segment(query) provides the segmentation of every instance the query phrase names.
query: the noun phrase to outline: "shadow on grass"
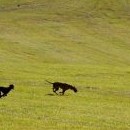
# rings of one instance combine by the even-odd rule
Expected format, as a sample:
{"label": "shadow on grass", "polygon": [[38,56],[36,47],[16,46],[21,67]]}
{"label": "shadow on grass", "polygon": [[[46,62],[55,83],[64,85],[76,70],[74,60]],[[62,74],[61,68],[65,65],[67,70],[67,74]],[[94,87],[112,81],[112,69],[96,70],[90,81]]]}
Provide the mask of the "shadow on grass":
{"label": "shadow on grass", "polygon": [[70,96],[68,94],[64,95],[58,94],[47,93],[49,94],[45,94],[45,96]]}
{"label": "shadow on grass", "polygon": [[49,93],[47,94],[45,95],[47,96],[55,96],[55,94]]}
{"label": "shadow on grass", "polygon": [[90,90],[92,92],[96,92],[100,94],[106,95],[110,95],[121,96],[130,97],[130,91],[126,90],[114,90],[110,89],[112,90],[108,89],[104,89],[106,90],[95,87],[88,87],[90,86],[86,87],[86,89]]}
{"label": "shadow on grass", "polygon": [[100,88],[96,87],[93,87],[87,86],[86,89],[94,90],[98,90]]}

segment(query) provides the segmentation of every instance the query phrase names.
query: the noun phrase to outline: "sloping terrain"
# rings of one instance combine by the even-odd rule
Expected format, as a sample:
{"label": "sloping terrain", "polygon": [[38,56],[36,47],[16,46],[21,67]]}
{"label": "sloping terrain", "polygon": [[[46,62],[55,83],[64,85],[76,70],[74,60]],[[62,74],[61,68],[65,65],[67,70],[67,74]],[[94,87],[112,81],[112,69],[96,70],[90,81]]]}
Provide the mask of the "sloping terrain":
{"label": "sloping terrain", "polygon": [[[130,0],[48,0],[0,0],[0,86],[7,86],[10,84],[15,84],[15,89],[8,94],[8,96],[0,98],[0,130],[82,130],[130,130],[130,56]],[[51,85],[46,83],[45,80],[48,80],[52,82],[57,81],[65,82],[73,85],[78,88],[78,93],[68,90],[64,96],[55,95],[52,90]]]}
{"label": "sloping terrain", "polygon": [[130,48],[129,39],[130,41],[129,16],[130,11],[129,8],[129,1],[108,1],[103,0],[99,2],[95,0],[91,1],[90,0],[72,1],[67,0],[63,1],[62,0],[48,1],[22,1],[18,2],[14,1],[5,1],[1,1],[0,10],[0,52],[2,63],[9,62],[7,61],[16,62],[46,62],[65,63],[98,64],[123,65],[130,65]]}

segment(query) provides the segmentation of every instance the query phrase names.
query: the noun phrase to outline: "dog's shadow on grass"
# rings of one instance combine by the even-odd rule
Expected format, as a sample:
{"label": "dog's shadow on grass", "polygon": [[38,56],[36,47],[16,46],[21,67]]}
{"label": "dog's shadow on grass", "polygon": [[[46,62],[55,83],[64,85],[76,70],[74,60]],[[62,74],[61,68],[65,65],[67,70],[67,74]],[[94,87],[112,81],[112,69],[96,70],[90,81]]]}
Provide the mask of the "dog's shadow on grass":
{"label": "dog's shadow on grass", "polygon": [[55,94],[49,93],[44,95],[48,96],[55,96]]}
{"label": "dog's shadow on grass", "polygon": [[45,96],[70,96],[68,95],[63,95],[57,94],[47,93],[49,94],[45,94]]}

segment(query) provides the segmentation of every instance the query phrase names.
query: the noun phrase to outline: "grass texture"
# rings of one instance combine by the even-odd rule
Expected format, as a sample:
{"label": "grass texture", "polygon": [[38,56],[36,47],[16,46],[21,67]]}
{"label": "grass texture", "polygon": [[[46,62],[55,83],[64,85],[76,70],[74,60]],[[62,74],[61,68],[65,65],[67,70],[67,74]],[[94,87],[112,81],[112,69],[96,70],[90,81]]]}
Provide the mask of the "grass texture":
{"label": "grass texture", "polygon": [[[130,24],[129,20],[130,8],[130,0],[99,0],[32,0],[0,0],[0,86],[7,86],[10,84],[15,84],[15,90],[10,92],[8,96],[0,99],[0,130],[73,130],[130,130],[130,46]],[[65,96],[61,96],[55,95],[52,91],[52,86],[44,81],[48,80],[52,82],[57,81],[65,82],[73,85],[77,87],[79,93],[75,93],[70,90],[65,93]]]}

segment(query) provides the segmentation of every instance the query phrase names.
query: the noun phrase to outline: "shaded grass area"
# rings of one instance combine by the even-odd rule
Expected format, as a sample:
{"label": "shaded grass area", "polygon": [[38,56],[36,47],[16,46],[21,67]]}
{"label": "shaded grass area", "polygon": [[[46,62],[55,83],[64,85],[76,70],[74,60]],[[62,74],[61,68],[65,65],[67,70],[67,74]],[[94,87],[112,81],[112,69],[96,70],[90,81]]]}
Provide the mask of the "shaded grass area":
{"label": "shaded grass area", "polygon": [[[129,24],[129,20],[126,18],[120,18],[116,16],[116,10],[112,10],[110,15],[114,18],[104,16],[102,12],[110,12],[103,6],[108,2],[106,1],[99,2],[96,4],[97,1],[93,0],[93,2],[87,1],[60,1],[56,0],[55,2],[49,1],[40,2],[32,1],[28,1],[25,5],[24,0],[22,5],[18,9],[16,5],[20,2],[12,2],[7,6],[17,9],[15,10],[6,11],[1,12],[0,17],[0,29],[1,27],[0,38],[1,50],[8,54],[8,50],[11,49],[12,55],[16,56],[24,61],[26,59],[27,61],[32,59],[36,62],[40,62],[65,63],[74,63],[101,64],[124,65],[129,65],[130,62],[129,57],[130,52],[129,37],[130,33]],[[107,6],[120,10],[125,11],[125,5],[121,1],[116,6],[115,2],[110,1]],[[86,17],[87,13],[89,13],[90,9],[94,11],[90,17]],[[6,1],[0,6],[7,8]],[[94,5],[99,8],[92,9]],[[103,7],[101,11],[98,6],[99,4],[102,8]],[[101,15],[99,15],[97,10],[100,10]],[[3,59],[7,59],[6,55]],[[90,3],[92,6],[89,7]],[[122,16],[126,16],[121,14],[120,14]]]}

